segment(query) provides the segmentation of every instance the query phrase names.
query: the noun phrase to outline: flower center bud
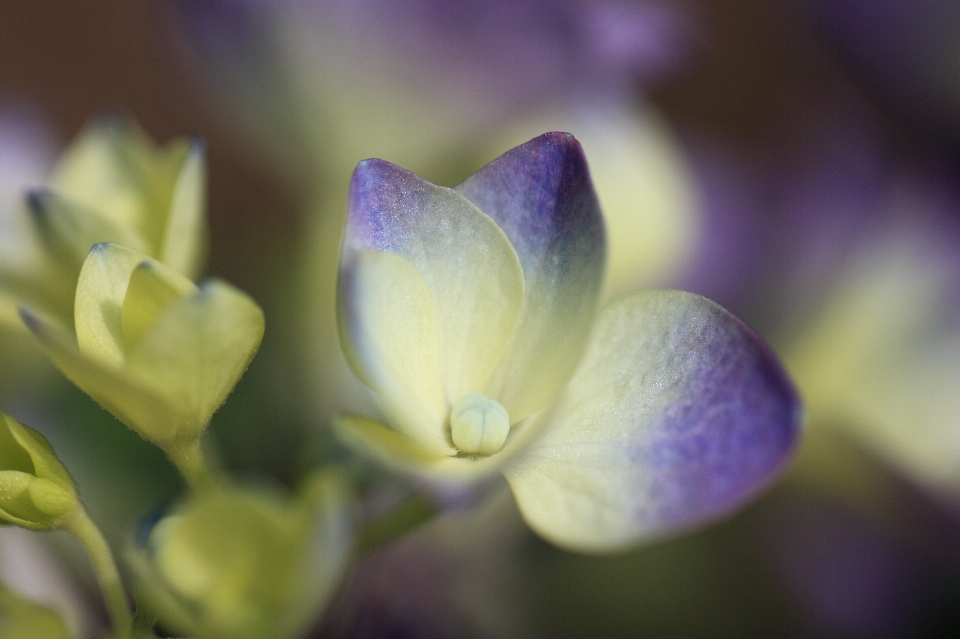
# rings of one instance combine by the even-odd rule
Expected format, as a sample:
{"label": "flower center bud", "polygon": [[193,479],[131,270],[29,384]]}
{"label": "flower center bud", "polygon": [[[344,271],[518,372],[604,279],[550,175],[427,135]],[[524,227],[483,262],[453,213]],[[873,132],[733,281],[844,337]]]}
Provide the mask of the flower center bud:
{"label": "flower center bud", "polygon": [[469,394],[459,401],[453,408],[450,415],[451,432],[453,443],[461,453],[476,455],[491,455],[502,448],[510,429],[510,424],[507,411],[499,402],[477,394]]}

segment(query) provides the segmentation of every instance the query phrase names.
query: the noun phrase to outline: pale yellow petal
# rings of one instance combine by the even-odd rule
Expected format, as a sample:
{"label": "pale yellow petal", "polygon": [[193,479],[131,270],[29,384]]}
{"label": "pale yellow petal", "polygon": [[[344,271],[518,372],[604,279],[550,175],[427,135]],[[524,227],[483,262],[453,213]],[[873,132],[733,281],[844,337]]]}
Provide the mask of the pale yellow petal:
{"label": "pale yellow petal", "polygon": [[362,380],[374,391],[377,401],[396,429],[436,454],[451,454],[453,450],[444,428],[448,410],[441,385],[440,358],[440,331],[434,301],[427,283],[417,269],[400,255],[387,252],[360,251],[341,272],[339,300],[341,341],[348,359]]}

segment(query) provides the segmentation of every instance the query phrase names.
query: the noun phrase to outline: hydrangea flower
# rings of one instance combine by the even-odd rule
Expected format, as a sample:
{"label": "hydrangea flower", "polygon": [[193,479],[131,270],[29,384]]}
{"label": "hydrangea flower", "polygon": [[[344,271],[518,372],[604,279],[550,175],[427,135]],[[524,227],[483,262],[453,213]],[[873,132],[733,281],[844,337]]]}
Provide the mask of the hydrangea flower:
{"label": "hydrangea flower", "polygon": [[164,627],[186,635],[216,639],[285,639],[302,636],[306,627],[320,615],[338,585],[351,550],[348,499],[343,483],[335,476],[316,473],[309,477],[297,496],[288,500],[265,490],[231,487],[199,493],[158,522],[149,533],[144,545],[129,556],[140,579],[140,590],[144,605],[163,619]]}
{"label": "hydrangea flower", "polygon": [[226,283],[212,278],[197,285],[164,264],[132,249],[108,243],[94,245],[83,266],[77,284],[73,332],[29,308],[21,308],[21,317],[49,356],[65,375],[135,432],[163,449],[190,479],[195,474],[199,460],[199,440],[209,421],[236,384],[257,351],[264,332],[264,315],[253,299]]}
{"label": "hydrangea flower", "polygon": [[541,535],[562,546],[585,551],[613,550],[718,516],[741,504],[782,467],[798,437],[800,409],[793,387],[765,345],[745,325],[708,299],[678,291],[648,291],[632,294],[598,310],[604,275],[606,241],[602,218],[579,143],[571,135],[550,132],[508,152],[453,189],[439,187],[380,159],[361,162],[354,175],[342,252],[338,307],[343,348],[358,377],[370,388],[386,423],[348,414],[334,423],[341,440],[398,470],[440,485],[465,485],[502,472],[510,484],[524,518]]}
{"label": "hydrangea flower", "polygon": [[159,148],[131,121],[116,117],[98,120],[87,127],[65,151],[47,179],[38,179],[25,194],[29,225],[22,223],[16,242],[20,247],[14,260],[0,261],[0,320],[16,318],[16,306],[25,301],[66,323],[71,319],[74,290],[80,269],[92,245],[102,242],[116,242],[155,258],[186,277],[195,278],[202,268],[206,252],[206,182],[205,151],[201,143],[183,138]]}

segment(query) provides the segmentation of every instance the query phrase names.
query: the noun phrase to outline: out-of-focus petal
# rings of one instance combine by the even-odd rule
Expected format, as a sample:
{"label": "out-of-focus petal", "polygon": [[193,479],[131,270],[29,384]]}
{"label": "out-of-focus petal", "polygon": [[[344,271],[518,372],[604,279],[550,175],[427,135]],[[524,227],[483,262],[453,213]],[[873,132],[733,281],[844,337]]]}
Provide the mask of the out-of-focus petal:
{"label": "out-of-focus petal", "polygon": [[120,374],[115,365],[92,358],[80,352],[73,334],[28,309],[21,308],[20,313],[24,322],[59,369],[76,385],[89,394],[106,409],[123,422],[151,441],[156,442],[168,441],[176,435],[176,426],[168,417],[177,410],[154,390],[146,386],[142,382]]}
{"label": "out-of-focus petal", "polygon": [[784,361],[808,399],[811,415],[820,422],[845,428],[881,457],[931,488],[954,490],[960,485],[960,393],[960,330],[956,325],[956,308],[949,308],[951,293],[955,294],[958,270],[955,256],[946,257],[929,238],[931,228],[920,231],[895,233],[885,241],[868,243],[840,274],[825,304],[804,333],[797,335],[784,351]]}
{"label": "out-of-focus petal", "polygon": [[443,431],[448,410],[441,385],[439,327],[436,310],[428,285],[417,269],[401,256],[387,252],[358,251],[340,276],[340,331],[345,352],[351,365],[365,384],[371,389],[395,428],[427,449],[439,454],[452,455],[454,451]]}
{"label": "out-of-focus petal", "polygon": [[198,437],[253,358],[263,337],[264,325],[263,312],[248,296],[219,280],[207,280],[198,287],[172,269],[140,253],[116,245],[98,244],[93,248],[81,272],[76,301],[76,335],[28,308],[21,308],[21,318],[64,374],[133,430],[161,446]]}
{"label": "out-of-focus petal", "polygon": [[[125,342],[121,318],[121,313],[131,276],[135,269],[147,260],[144,254],[128,248],[114,244],[103,243],[94,246],[84,264],[79,277],[75,302],[75,329],[80,350],[104,363],[120,366],[124,360]],[[196,287],[188,280],[157,263],[151,262],[155,269],[164,272],[167,280],[184,295]]]}
{"label": "out-of-focus petal", "polygon": [[692,294],[673,291],[646,291],[624,298],[602,311],[584,360],[528,454],[505,472],[526,521],[539,533],[556,544],[581,551],[596,552],[619,550],[644,540],[708,521],[730,511],[756,492],[785,462],[799,434],[800,409],[796,393],[767,347],[738,320],[709,300]]}
{"label": "out-of-focus petal", "polygon": [[233,388],[256,354],[264,332],[264,319],[262,311],[247,295],[218,280],[213,279],[202,282],[197,292],[176,302],[161,314],[157,321],[127,353],[126,369],[132,377],[146,380],[173,405],[177,406],[182,416],[176,425],[181,438],[199,435]]}
{"label": "out-of-focus petal", "polygon": [[113,242],[142,252],[148,249],[135,229],[117,223],[84,206],[45,189],[34,189],[27,196],[28,209],[39,239],[53,260],[66,268],[69,274],[76,277],[92,246],[102,242]]}
{"label": "out-of-focus petal", "polygon": [[454,404],[467,393],[483,393],[507,349],[519,321],[524,295],[523,273],[516,252],[503,232],[493,220],[452,189],[435,186],[413,174],[381,160],[369,160],[360,164],[354,174],[342,258],[347,267],[357,250],[389,251],[405,257],[420,273],[428,285],[436,309],[440,333],[441,378],[448,403]]}
{"label": "out-of-focus petal", "polygon": [[207,178],[204,145],[198,141],[194,141],[175,181],[172,194],[169,213],[164,234],[160,241],[158,259],[175,270],[193,279],[199,276],[203,266],[207,237],[206,220]]}
{"label": "out-of-focus petal", "polygon": [[512,421],[521,420],[552,401],[572,373],[582,353],[596,311],[603,282],[605,259],[605,241],[603,221],[580,144],[569,134],[549,132],[503,154],[456,188],[498,224],[515,248],[522,266],[525,294],[523,315],[511,350],[487,394],[498,399],[508,410]]}

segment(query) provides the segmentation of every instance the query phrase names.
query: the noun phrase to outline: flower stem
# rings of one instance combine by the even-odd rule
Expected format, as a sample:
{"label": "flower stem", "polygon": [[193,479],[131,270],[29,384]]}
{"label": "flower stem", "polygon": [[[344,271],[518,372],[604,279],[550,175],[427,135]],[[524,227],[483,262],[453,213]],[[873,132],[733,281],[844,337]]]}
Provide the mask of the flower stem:
{"label": "flower stem", "polygon": [[409,499],[383,518],[373,521],[361,530],[355,541],[355,552],[357,556],[362,556],[381,546],[402,536],[430,520],[436,515],[436,510],[432,503],[425,498],[417,496]]}
{"label": "flower stem", "polygon": [[65,523],[65,528],[77,537],[85,547],[90,556],[104,595],[113,628],[113,636],[117,639],[130,639],[133,621],[127,597],[123,587],[117,567],[109,547],[101,532],[89,517],[83,507],[79,506],[74,513]]}
{"label": "flower stem", "polygon": [[197,491],[211,487],[216,483],[200,447],[199,439],[182,446],[171,446],[166,449],[167,454],[192,490]]}

